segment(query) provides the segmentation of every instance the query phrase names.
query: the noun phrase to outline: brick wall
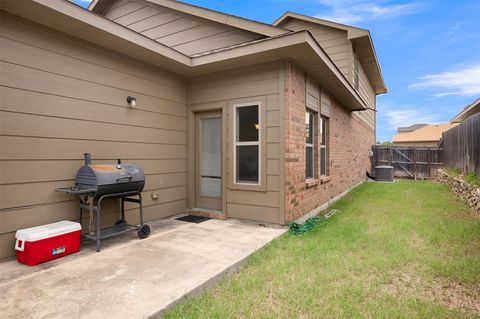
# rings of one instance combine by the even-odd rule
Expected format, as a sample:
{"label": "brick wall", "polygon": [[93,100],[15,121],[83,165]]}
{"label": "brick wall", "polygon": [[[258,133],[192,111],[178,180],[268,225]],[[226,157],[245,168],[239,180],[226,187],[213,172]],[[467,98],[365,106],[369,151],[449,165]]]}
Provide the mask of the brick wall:
{"label": "brick wall", "polygon": [[[332,96],[329,123],[329,178],[322,181],[318,177],[318,171],[319,167],[318,156],[315,157],[315,179],[312,186],[307,187],[305,176],[305,113],[306,109],[305,100],[305,73],[291,62],[287,62],[285,66],[285,197],[285,218],[286,222],[296,219],[315,209],[364,179],[366,170],[370,169],[370,161],[368,153],[374,141],[374,131],[344,107]],[[316,147],[315,152],[318,153],[318,139],[316,135],[315,141]]]}

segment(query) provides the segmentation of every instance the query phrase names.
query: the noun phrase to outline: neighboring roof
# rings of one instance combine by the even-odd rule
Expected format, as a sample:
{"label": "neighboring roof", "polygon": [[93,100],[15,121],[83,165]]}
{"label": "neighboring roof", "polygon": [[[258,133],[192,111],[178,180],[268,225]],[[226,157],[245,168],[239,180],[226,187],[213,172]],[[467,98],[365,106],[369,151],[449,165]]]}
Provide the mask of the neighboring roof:
{"label": "neighboring roof", "polygon": [[427,125],[429,125],[425,123],[421,123],[423,124],[416,124],[406,127],[398,127],[397,130],[398,133],[402,133],[411,132],[423,127]]}
{"label": "neighboring roof", "polygon": [[[219,23],[225,24],[234,27],[270,37],[275,36],[289,32],[290,31],[284,29],[275,27],[268,24],[248,19],[201,7],[173,0],[145,0],[148,2],[198,17]],[[95,0],[89,5],[88,10],[98,13],[103,13],[114,0]]]}
{"label": "neighboring roof", "polygon": [[458,124],[449,123],[444,124],[440,124],[436,125],[434,124],[429,124],[414,131],[405,133],[401,133],[394,136],[392,142],[421,142],[438,141],[442,138],[442,133],[456,126]]}
{"label": "neighboring roof", "polygon": [[380,65],[376,53],[370,33],[368,30],[355,27],[334,22],[312,17],[292,12],[286,12],[271,25],[278,27],[285,25],[290,19],[297,19],[320,25],[347,31],[347,37],[354,45],[359,59],[362,64],[376,94],[387,93],[387,88],[384,81]]}
{"label": "neighboring roof", "polygon": [[480,113],[480,97],[472,103],[468,105],[458,114],[449,122],[453,123],[459,123],[463,121],[471,116],[475,114]]}
{"label": "neighboring roof", "polygon": [[240,46],[236,46],[220,51],[214,51],[203,55],[191,57],[183,54],[123,26],[107,19],[102,16],[94,14],[70,2],[62,0],[24,0],[0,2],[2,9],[35,22],[87,41],[110,49],[120,53],[149,63],[184,76],[189,77],[283,59],[291,59],[306,71],[348,108],[352,110],[365,110],[366,104],[308,31],[291,32],[274,37],[268,38],[263,41],[254,41]]}

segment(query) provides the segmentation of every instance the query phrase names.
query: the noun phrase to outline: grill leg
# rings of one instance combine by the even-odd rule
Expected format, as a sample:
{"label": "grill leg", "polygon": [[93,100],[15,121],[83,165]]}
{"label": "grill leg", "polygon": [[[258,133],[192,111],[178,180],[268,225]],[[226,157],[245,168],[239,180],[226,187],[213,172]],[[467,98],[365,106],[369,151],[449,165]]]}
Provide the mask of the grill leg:
{"label": "grill leg", "polygon": [[138,194],[139,198],[139,203],[140,219],[140,226],[142,226],[144,222],[143,219],[143,204],[142,197],[141,193]]}
{"label": "grill leg", "polygon": [[122,223],[123,223],[127,222],[125,220],[125,210],[124,199],[122,196],[121,201],[121,217]]}
{"label": "grill leg", "polygon": [[97,203],[96,216],[96,249],[98,253],[100,250],[101,244],[100,240],[101,232],[101,202],[103,198],[101,196]]}
{"label": "grill leg", "polygon": [[[81,206],[82,205],[80,205],[79,210],[79,222],[82,227],[83,212],[83,210]],[[80,204],[83,204],[82,203],[82,201],[80,201]]]}

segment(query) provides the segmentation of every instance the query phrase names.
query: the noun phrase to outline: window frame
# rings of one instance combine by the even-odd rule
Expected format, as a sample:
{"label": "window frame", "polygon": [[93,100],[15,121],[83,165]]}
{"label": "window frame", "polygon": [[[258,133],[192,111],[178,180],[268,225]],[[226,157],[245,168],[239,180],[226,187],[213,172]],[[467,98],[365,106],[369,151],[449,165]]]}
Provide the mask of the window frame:
{"label": "window frame", "polygon": [[[252,186],[257,187],[262,185],[262,168],[263,164],[262,157],[263,152],[262,147],[262,133],[263,129],[262,120],[262,115],[261,106],[262,104],[259,100],[254,102],[239,103],[233,104],[232,113],[233,122],[232,129],[232,138],[233,154],[232,158],[233,164],[233,168],[232,172],[233,178],[233,184],[236,186]],[[254,183],[250,182],[242,182],[237,181],[237,146],[258,146],[258,182]],[[237,109],[243,107],[248,107],[250,106],[257,106],[258,118],[258,140],[253,142],[237,142]]]}
{"label": "window frame", "polygon": [[[321,139],[319,146],[319,177],[328,177],[330,172],[329,171],[329,164],[328,166],[329,158],[328,154],[329,150],[329,131],[328,126],[329,122],[329,118],[322,115],[319,120],[319,139]],[[325,161],[322,162],[322,149],[326,150],[325,151]],[[322,165],[324,165],[324,174],[322,174]]]}
{"label": "window frame", "polygon": [[[307,136],[305,133],[305,178],[306,180],[310,180],[315,178],[315,116],[316,114],[311,110],[307,108],[305,112],[306,117],[308,114],[312,123],[310,124],[311,128],[311,132],[310,133],[312,138],[311,143],[307,143]],[[307,176],[307,148],[311,148],[312,150],[311,155],[312,153],[311,164],[312,172],[311,176]],[[305,125],[308,123],[304,123]]]}

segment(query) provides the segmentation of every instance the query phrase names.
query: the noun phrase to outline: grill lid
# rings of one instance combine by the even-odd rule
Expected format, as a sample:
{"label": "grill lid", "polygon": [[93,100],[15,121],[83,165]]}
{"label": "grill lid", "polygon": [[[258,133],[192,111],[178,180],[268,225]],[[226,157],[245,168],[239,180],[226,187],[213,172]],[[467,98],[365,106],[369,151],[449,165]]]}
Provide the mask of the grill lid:
{"label": "grill lid", "polygon": [[142,168],[134,164],[116,164],[112,165],[86,165],[80,168],[76,177],[76,183],[79,187],[83,187],[115,184],[129,182],[137,182],[144,181],[145,177]]}

